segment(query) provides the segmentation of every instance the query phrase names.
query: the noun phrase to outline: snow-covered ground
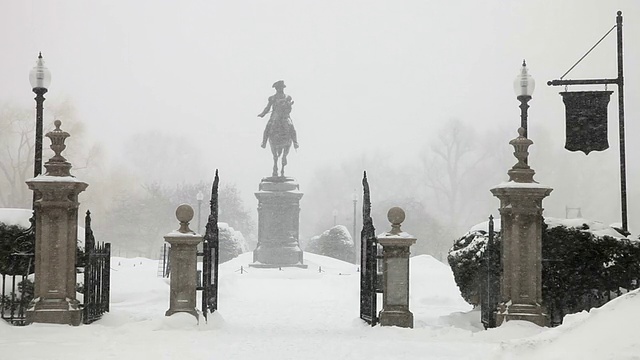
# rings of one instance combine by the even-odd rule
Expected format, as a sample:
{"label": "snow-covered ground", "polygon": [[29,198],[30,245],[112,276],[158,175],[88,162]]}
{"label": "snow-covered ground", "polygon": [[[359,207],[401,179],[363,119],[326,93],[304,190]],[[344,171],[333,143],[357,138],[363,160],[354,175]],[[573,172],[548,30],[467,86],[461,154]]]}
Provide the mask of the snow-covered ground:
{"label": "snow-covered ground", "polygon": [[548,330],[525,322],[510,322],[497,329],[482,330],[478,313],[461,299],[449,267],[426,255],[411,258],[411,309],[415,317],[415,328],[370,327],[358,319],[359,274],[355,265],[305,252],[305,261],[309,268],[257,269],[248,267],[253,255],[246,253],[220,266],[220,284],[219,311],[198,324],[191,315],[183,314],[165,317],[168,306],[169,287],[167,279],[157,277],[157,260],[112,258],[111,311],[94,324],[77,327],[41,324],[15,328],[0,321],[0,359],[280,359],[628,359],[640,359],[640,296],[633,292],[589,313],[576,314],[568,318],[564,326]]}

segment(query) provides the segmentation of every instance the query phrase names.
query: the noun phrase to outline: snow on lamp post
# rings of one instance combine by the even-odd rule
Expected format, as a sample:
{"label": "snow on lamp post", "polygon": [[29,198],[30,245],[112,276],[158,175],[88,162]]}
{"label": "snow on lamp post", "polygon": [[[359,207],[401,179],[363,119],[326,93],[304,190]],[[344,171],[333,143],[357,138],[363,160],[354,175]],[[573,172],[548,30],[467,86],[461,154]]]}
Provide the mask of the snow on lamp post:
{"label": "snow on lamp post", "polygon": [[522,67],[519,74],[514,81],[514,90],[520,103],[521,115],[521,126],[524,130],[524,137],[528,137],[528,129],[527,125],[528,109],[529,107],[528,102],[532,99],[532,94],[535,88],[535,80],[529,75],[525,60],[523,60]]}

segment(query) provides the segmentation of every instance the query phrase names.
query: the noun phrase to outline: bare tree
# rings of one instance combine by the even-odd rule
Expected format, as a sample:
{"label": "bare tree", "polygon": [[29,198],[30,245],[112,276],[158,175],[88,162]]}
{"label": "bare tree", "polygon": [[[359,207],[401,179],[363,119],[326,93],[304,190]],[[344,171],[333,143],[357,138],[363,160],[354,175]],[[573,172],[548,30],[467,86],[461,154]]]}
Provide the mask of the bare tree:
{"label": "bare tree", "polygon": [[[35,123],[34,112],[31,108],[23,107],[13,104],[1,103],[0,111],[0,206],[5,207],[31,208],[32,193],[24,182],[33,176],[35,132]],[[83,122],[77,120],[75,109],[69,100],[64,100],[60,102],[51,102],[45,109],[45,133],[53,129],[53,119],[59,119],[63,121],[63,129],[71,134],[72,138],[66,143],[69,145],[63,154],[73,165],[73,171],[80,171],[95,167],[103,157],[99,145],[95,144],[90,145],[85,135],[85,128]],[[45,161],[53,155],[45,138],[43,145],[43,160]]]}
{"label": "bare tree", "polygon": [[35,124],[29,110],[10,104],[0,104],[0,142],[2,148],[0,152],[0,207],[17,207],[30,208],[31,194],[24,181],[33,175],[34,141]]}

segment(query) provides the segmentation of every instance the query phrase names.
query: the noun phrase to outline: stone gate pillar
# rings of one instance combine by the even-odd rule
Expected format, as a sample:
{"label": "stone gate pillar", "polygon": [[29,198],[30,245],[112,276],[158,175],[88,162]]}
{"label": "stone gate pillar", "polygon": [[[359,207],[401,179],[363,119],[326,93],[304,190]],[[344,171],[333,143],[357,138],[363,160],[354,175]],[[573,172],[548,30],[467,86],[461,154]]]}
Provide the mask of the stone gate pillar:
{"label": "stone gate pillar", "polygon": [[296,266],[304,267],[303,262],[303,252],[299,246],[299,217],[300,209],[299,202],[303,195],[299,190],[299,186],[292,177],[267,177],[260,182],[259,191],[254,194],[258,200],[258,244],[253,253],[253,267]]}
{"label": "stone gate pillar", "polygon": [[197,255],[197,245],[202,241],[203,236],[192,231],[188,226],[194,215],[194,212],[190,205],[182,204],[176,210],[176,216],[180,223],[180,228],[164,236],[165,241],[171,245],[169,261],[171,265],[170,278],[170,308],[165,312],[165,316],[169,316],[179,312],[184,312],[189,313],[198,318],[198,313],[196,309]]}
{"label": "stone gate pillar", "polygon": [[60,154],[66,147],[64,143],[69,134],[60,129],[61,122],[57,119],[54,123],[56,129],[46,134],[51,140],[51,149],[56,153],[45,165],[46,173],[26,181],[27,185],[35,194],[34,208],[36,221],[35,268],[35,280],[34,297],[26,313],[27,324],[32,322],[78,325],[82,322],[82,311],[76,298],[76,258],[78,211],[78,194],[86,189],[88,184],[77,179],[70,174],[71,164]]}
{"label": "stone gate pillar", "polygon": [[500,300],[495,321],[499,325],[508,320],[524,320],[532,322],[540,326],[546,326],[548,322],[548,317],[541,305],[542,301],[542,282],[541,278],[542,270],[541,245],[543,213],[542,200],[552,192],[551,188],[541,185],[533,180],[534,171],[527,164],[528,148],[533,142],[523,136],[525,129],[519,128],[519,137],[509,142],[515,149],[514,154],[519,161],[507,172],[510,178],[508,182],[501,184],[490,190],[500,201],[502,243],[501,257],[503,267],[500,286]]}
{"label": "stone gate pillar", "polygon": [[379,316],[381,326],[393,326],[413,328],[414,319],[409,307],[409,266],[410,246],[414,244],[417,239],[405,232],[401,231],[400,226],[405,218],[405,213],[400,207],[393,207],[388,212],[387,216],[392,225],[391,231],[378,235],[378,242],[383,248],[383,308]]}

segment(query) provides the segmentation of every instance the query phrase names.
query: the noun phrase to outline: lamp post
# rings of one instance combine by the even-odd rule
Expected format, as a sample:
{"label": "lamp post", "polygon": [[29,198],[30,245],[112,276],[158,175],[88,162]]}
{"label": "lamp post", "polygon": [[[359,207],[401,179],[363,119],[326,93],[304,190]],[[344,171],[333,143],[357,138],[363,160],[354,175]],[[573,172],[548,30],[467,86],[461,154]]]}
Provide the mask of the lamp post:
{"label": "lamp post", "polygon": [[353,235],[352,235],[354,243],[354,246],[356,254],[356,264],[359,264],[360,252],[360,242],[358,238],[357,240],[356,229],[356,224],[357,218],[356,220],[357,212],[356,214],[357,206],[357,195],[355,191],[355,189],[352,197],[353,203]]}
{"label": "lamp post", "polygon": [[197,232],[200,233],[201,227],[201,205],[204,198],[203,192],[199,191],[196,196],[196,198],[198,202],[198,213]]}
{"label": "lamp post", "polygon": [[[29,80],[33,91],[36,95],[36,124],[35,145],[34,168],[34,178],[42,173],[42,154],[43,132],[43,109],[44,95],[48,90],[51,80],[51,75],[48,69],[45,66],[40,52],[35,66],[29,73]],[[34,190],[32,205],[34,212],[35,208],[36,195]]]}
{"label": "lamp post", "polygon": [[332,212],[333,218],[333,226],[335,227],[337,223],[337,210],[334,209]]}
{"label": "lamp post", "polygon": [[42,173],[42,153],[43,131],[43,109],[44,95],[48,90],[51,80],[51,75],[48,69],[44,66],[44,62],[40,53],[35,67],[30,71],[29,78],[32,90],[36,95],[36,125],[35,148],[34,177],[36,177]]}
{"label": "lamp post", "polygon": [[514,90],[520,103],[521,115],[521,123],[520,127],[524,128],[524,137],[528,138],[527,115],[528,117],[527,111],[529,107],[528,103],[531,99],[535,86],[535,82],[533,78],[528,74],[528,69],[526,65],[526,61],[523,59],[522,67],[520,73],[516,78],[514,82]]}

